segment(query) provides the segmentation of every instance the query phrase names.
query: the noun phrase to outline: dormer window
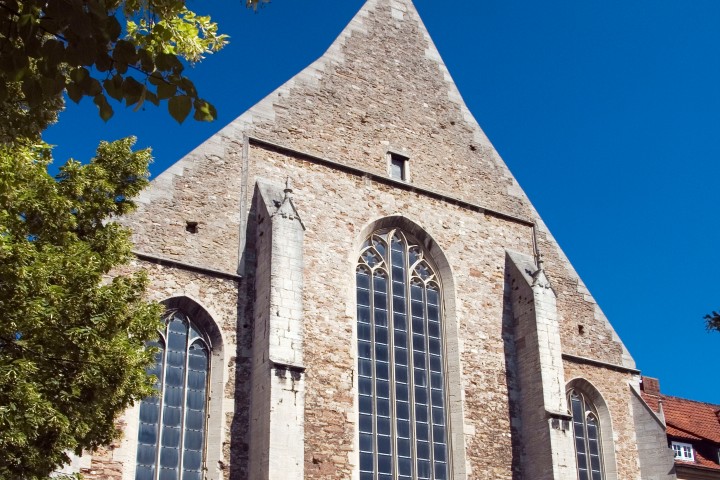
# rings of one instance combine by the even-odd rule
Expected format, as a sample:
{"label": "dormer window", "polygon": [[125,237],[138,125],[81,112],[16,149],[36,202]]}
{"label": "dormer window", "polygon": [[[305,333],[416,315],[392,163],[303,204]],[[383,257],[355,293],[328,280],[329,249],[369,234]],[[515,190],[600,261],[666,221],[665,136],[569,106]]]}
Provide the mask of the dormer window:
{"label": "dormer window", "polygon": [[687,461],[694,461],[694,455],[693,448],[691,444],[672,441],[671,445],[674,452],[674,456],[676,460]]}

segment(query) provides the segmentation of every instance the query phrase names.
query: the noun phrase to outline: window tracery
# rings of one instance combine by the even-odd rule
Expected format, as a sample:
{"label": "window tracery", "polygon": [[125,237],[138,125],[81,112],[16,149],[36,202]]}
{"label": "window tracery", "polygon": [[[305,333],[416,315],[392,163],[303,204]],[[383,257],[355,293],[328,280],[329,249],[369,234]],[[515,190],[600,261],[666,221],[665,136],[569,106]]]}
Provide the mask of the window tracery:
{"label": "window tracery", "polygon": [[159,340],[151,345],[158,347],[154,365],[149,372],[157,377],[156,387],[159,395],[144,399],[140,405],[140,412],[136,472],[135,480],[201,480],[203,476],[203,458],[205,439],[210,343],[204,334],[182,312],[175,312],[165,320],[165,329],[160,332]]}
{"label": "window tracery", "polygon": [[573,430],[578,473],[578,480],[604,480],[600,429],[598,415],[594,405],[581,393],[572,389],[569,393],[569,400],[573,422]]}
{"label": "window tracery", "polygon": [[360,479],[401,480],[426,479],[445,480],[449,477],[447,439],[445,389],[443,377],[444,363],[441,317],[441,283],[419,242],[398,229],[376,231],[363,245],[356,268],[357,303],[360,464]]}

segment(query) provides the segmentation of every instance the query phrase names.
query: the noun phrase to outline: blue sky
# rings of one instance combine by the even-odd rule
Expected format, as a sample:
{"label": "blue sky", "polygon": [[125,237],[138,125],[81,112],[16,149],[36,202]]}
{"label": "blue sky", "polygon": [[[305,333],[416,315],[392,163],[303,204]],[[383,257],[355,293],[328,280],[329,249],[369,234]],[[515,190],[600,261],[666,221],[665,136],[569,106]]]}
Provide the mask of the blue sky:
{"label": "blue sky", "polygon": [[[702,315],[720,307],[718,271],[720,264],[719,235],[720,117],[720,3],[716,0],[634,0],[559,0],[548,2],[509,0],[460,0],[453,2],[416,0],[415,4],[469,108],[513,172],[645,374],[659,378],[664,393],[720,404],[720,389],[714,355],[720,345],[720,334],[705,332]],[[70,105],[44,138],[56,146],[56,159],[90,159],[99,140],[137,135],[139,146],[152,146],[156,160],[151,172],[158,174],[322,54],[362,4],[361,0],[274,1],[256,14],[242,8],[241,0],[189,3],[198,13],[211,13],[232,40],[223,52],[209,57],[191,72],[199,90],[219,111],[219,120],[207,125],[189,120],[179,127],[164,109],[151,106],[134,114],[118,104],[116,116],[104,125],[90,100]]]}

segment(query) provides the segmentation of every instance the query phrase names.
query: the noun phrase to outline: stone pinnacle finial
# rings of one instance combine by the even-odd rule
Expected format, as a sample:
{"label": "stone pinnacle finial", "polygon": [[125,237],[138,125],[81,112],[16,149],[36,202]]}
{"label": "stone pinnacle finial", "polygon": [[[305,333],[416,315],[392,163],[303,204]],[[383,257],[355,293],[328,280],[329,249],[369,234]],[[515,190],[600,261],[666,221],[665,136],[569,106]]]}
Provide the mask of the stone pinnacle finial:
{"label": "stone pinnacle finial", "polygon": [[537,258],[537,270],[530,275],[534,278],[532,284],[534,286],[538,285],[547,288],[551,288],[550,284],[545,274],[544,269],[544,258],[542,254],[538,253]]}
{"label": "stone pinnacle finial", "polygon": [[286,185],[284,191],[286,199],[287,198],[291,197],[293,191],[291,187],[290,177],[288,176],[286,179]]}

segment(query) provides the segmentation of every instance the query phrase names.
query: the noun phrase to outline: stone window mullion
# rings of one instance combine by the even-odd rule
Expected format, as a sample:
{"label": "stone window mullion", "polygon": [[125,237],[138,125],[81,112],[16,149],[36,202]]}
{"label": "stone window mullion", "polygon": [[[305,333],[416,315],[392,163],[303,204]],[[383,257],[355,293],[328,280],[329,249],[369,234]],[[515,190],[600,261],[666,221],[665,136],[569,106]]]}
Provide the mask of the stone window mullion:
{"label": "stone window mullion", "polygon": [[[162,352],[154,372],[158,378],[158,396],[141,401],[140,410],[141,419],[139,428],[135,480],[200,480],[204,469],[206,444],[208,388],[210,365],[210,344],[195,328],[190,319],[177,311],[166,320],[164,331],[159,333]],[[154,423],[156,427],[154,433],[147,427]],[[150,450],[154,456],[149,458]]]}
{"label": "stone window mullion", "polygon": [[[388,268],[387,287],[387,314],[388,336],[388,346],[390,395],[390,417],[391,439],[392,467],[392,474],[393,478],[397,478],[398,474],[398,462],[399,464],[398,450],[396,442],[397,436],[397,402],[395,360],[395,327],[394,316],[395,312],[393,299],[394,291],[392,267]],[[386,265],[392,265],[391,260],[387,256],[392,256],[392,250],[386,246],[386,257],[385,259]]]}
{"label": "stone window mullion", "polygon": [[417,441],[415,383],[415,367],[414,336],[411,295],[410,266],[409,252],[407,242],[403,242],[403,273],[405,304],[405,312],[407,335],[406,345],[408,353],[408,390],[409,394],[410,426],[411,462],[411,472],[412,478],[417,478]]}
{"label": "stone window mullion", "polygon": [[370,359],[371,357],[371,368],[372,416],[372,449],[373,453],[374,471],[378,472],[378,436],[377,413],[377,376],[376,372],[377,368],[376,341],[376,330],[377,326],[376,321],[375,296],[375,273],[371,272],[369,276],[369,304],[371,324],[370,330],[371,340]]}
{"label": "stone window mullion", "polygon": [[[432,373],[430,365],[431,358],[430,345],[430,338],[429,333],[425,335],[426,350],[425,367],[428,374],[428,378],[426,390],[428,397],[427,403],[428,413],[428,445],[430,456],[430,463],[432,472],[431,476],[434,477],[435,464],[434,455],[434,445],[433,424],[432,417],[433,413],[432,408],[432,386],[431,379]],[[424,284],[422,289],[423,301],[423,306],[422,310],[424,327],[426,332],[428,332],[429,328],[427,312],[427,288]]]}
{"label": "stone window mullion", "polygon": [[160,473],[160,446],[162,445],[163,435],[164,406],[166,371],[168,348],[168,326],[166,325],[164,335],[161,335],[164,344],[161,367],[161,376],[160,387],[158,395],[159,399],[158,406],[159,411],[158,420],[157,446],[155,455],[154,478],[155,480],[159,479]]}
{"label": "stone window mullion", "polygon": [[582,393],[572,390],[569,393],[569,401],[573,422],[573,433],[575,444],[577,467],[578,480],[604,480],[600,427],[598,417],[593,406]]}
{"label": "stone window mullion", "polygon": [[189,325],[188,328],[188,332],[186,337],[184,373],[183,378],[181,419],[180,428],[180,435],[178,459],[179,477],[181,479],[183,478],[185,445],[185,434],[187,403],[187,392],[188,386],[189,364],[190,344],[189,331]]}
{"label": "stone window mullion", "polygon": [[[447,430],[445,418],[444,399],[432,402],[437,395],[444,396],[445,387],[432,388],[439,381],[443,382],[442,352],[440,312],[440,292],[434,272],[417,243],[397,229],[375,232],[364,244],[357,267],[359,393],[360,399],[360,480],[447,480]],[[378,289],[374,274],[387,271],[383,285],[386,323],[379,325]],[[435,329],[430,338],[429,307],[435,310]],[[438,459],[435,452],[436,444],[440,445],[444,459]],[[428,281],[432,283],[434,304],[430,304]],[[367,385],[368,375],[372,375],[372,389]],[[371,423],[373,432],[372,438],[368,436]],[[365,321],[372,322],[370,332]],[[385,387],[385,377],[388,382],[387,393]],[[382,383],[382,392],[376,387]]]}

